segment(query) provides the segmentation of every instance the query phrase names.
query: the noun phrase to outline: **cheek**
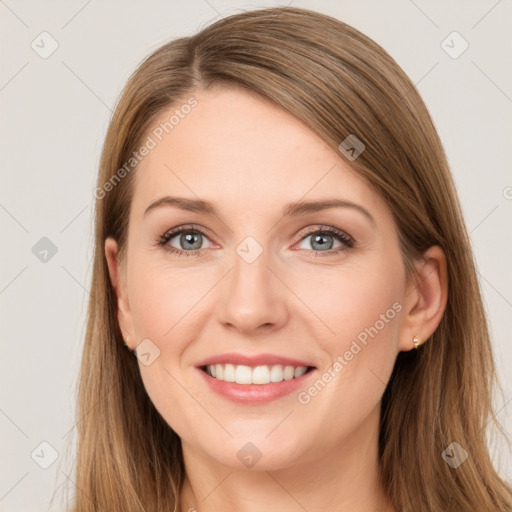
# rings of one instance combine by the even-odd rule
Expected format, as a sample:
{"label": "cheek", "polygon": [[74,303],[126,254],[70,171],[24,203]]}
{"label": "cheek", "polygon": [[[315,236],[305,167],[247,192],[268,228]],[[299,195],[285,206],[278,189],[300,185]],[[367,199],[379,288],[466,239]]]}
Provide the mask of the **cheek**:
{"label": "cheek", "polygon": [[332,428],[331,434],[325,436],[326,450],[331,439],[330,435],[343,437],[355,429],[377,407],[391,375],[396,358],[403,308],[401,291],[403,285],[400,271],[394,272],[389,268],[385,269],[377,264],[358,269],[352,268],[340,273],[330,273],[328,278],[316,282],[325,283],[320,290],[313,291],[305,289],[301,292],[305,302],[323,322],[315,322],[316,339],[324,363],[319,373],[319,378],[299,395],[298,400],[309,422],[317,424],[312,418],[327,419]]}
{"label": "cheek", "polygon": [[[396,357],[401,318],[404,284],[404,277],[399,260],[395,266],[391,265],[392,258],[375,258],[357,266],[351,264],[339,270],[325,269],[321,272],[316,272],[295,286],[297,293],[309,307],[316,319],[312,325],[316,325],[316,337],[331,362],[348,351],[346,359],[350,362],[350,366],[367,366],[371,364],[388,369]],[[303,285],[305,283],[315,283],[315,287]],[[386,261],[386,266],[379,262]]]}
{"label": "cheek", "polygon": [[137,336],[150,338],[159,346],[166,340],[171,338],[178,342],[180,337],[174,334],[180,330],[181,325],[190,324],[190,318],[194,316],[195,306],[207,290],[204,280],[200,279],[199,272],[192,273],[184,270],[153,265],[140,266],[144,272],[134,269],[130,301],[130,307]]}
{"label": "cheek", "polygon": [[[130,306],[137,338],[141,340],[148,338],[159,348],[158,356],[147,366],[139,362],[140,373],[147,393],[155,407],[168,424],[184,439],[192,432],[197,431],[197,425],[204,421],[204,411],[194,399],[197,393],[189,391],[189,386],[184,384],[190,373],[181,373],[185,368],[183,355],[192,340],[199,337],[202,323],[195,320],[201,311],[201,299],[212,285],[205,282],[204,273],[155,264],[149,261],[139,267],[145,271],[133,270]],[[186,415],[179,413],[184,410],[188,411]]]}

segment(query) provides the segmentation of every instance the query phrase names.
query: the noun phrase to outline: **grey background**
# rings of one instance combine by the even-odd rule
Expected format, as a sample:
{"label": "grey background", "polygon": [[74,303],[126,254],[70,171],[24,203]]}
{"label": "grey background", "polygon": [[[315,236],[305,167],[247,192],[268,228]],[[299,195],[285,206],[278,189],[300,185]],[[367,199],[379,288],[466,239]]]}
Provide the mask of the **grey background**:
{"label": "grey background", "polygon": [[[2,344],[0,402],[1,453],[0,511],[47,510],[51,494],[66,482],[73,488],[73,452],[75,387],[83,340],[92,254],[92,205],[99,154],[111,112],[127,78],[146,55],[171,38],[192,34],[214,19],[248,8],[286,4],[282,2],[253,2],[210,0],[134,2],[83,0],[41,2],[16,0],[0,1],[1,38],[0,103],[1,108],[0,137],[0,221],[2,232],[0,276],[1,340]],[[512,94],[511,41],[512,0],[450,1],[401,0],[389,1],[293,1],[290,5],[318,10],[345,21],[377,41],[391,54],[415,82],[432,115],[443,142],[459,192],[475,252],[490,323],[497,365],[506,396],[496,397],[495,412],[510,436],[512,429],[512,345],[509,340],[512,327],[512,241],[511,118]],[[512,453],[501,443],[491,452],[502,476],[512,481]],[[454,60],[440,44],[455,30],[470,44],[467,50]],[[30,44],[50,49],[50,38],[39,35],[46,30],[58,44],[57,50],[44,60]],[[56,247],[57,253],[37,253],[45,248],[44,236]],[[51,447],[39,443],[48,442],[59,454],[48,470],[39,467],[52,461]],[[453,37],[448,40],[452,53],[463,46]],[[58,497],[50,510],[62,510]]]}

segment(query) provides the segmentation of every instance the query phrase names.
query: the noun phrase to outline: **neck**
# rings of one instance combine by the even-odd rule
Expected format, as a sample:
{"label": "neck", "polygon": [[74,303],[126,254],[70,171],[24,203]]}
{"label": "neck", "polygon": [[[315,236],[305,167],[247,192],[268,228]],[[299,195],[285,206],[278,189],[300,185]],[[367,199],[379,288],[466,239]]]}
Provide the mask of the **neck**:
{"label": "neck", "polygon": [[182,440],[182,445],[186,474],[181,496],[181,512],[211,512],[219,510],[237,510],[243,512],[295,510],[329,510],[335,512],[391,512],[395,510],[387,499],[379,481],[378,446],[379,408],[376,408],[357,429],[345,438],[335,447],[315,447],[316,453],[299,463],[285,468],[278,468],[269,471],[243,470],[220,464]]}

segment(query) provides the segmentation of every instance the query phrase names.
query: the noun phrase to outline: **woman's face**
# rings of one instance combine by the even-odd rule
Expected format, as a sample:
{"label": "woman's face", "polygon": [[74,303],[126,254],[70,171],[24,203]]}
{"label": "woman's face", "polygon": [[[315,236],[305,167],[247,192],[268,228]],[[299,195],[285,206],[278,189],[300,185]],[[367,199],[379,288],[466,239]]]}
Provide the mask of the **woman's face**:
{"label": "woman's face", "polygon": [[[193,95],[198,103],[162,134],[162,127],[180,105],[163,113],[148,133],[155,143],[136,170],[129,228],[125,273],[118,274],[119,321],[132,349],[141,343],[136,355],[145,387],[157,410],[190,450],[231,467],[282,468],[309,461],[348,445],[358,447],[376,427],[381,398],[399,351],[412,348],[411,335],[404,320],[408,287],[394,220],[384,200],[350,168],[346,161],[292,115],[249,93],[234,89],[219,88]],[[111,274],[115,279],[115,241],[107,240],[106,248]],[[217,362],[215,378],[203,371],[208,359]],[[299,206],[323,201],[339,203],[336,207]],[[165,235],[176,228],[186,228],[186,233]],[[208,201],[211,211],[199,206]],[[162,201],[167,196],[182,200]],[[314,368],[303,375],[304,366]]]}

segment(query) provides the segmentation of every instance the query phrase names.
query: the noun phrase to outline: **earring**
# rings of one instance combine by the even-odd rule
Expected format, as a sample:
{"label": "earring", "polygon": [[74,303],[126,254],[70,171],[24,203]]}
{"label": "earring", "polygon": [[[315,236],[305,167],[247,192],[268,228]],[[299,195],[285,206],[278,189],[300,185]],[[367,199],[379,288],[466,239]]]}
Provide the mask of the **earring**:
{"label": "earring", "polygon": [[413,340],[414,348],[417,350],[419,346],[419,345],[421,342],[419,338],[415,336],[414,335],[412,342]]}

